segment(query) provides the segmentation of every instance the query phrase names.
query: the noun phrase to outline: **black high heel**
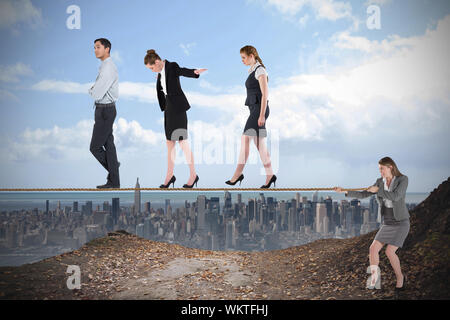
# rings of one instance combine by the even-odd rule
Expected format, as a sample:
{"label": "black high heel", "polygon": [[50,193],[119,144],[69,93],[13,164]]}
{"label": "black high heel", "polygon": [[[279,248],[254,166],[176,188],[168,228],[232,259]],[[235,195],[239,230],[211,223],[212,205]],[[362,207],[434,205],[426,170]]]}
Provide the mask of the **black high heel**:
{"label": "black high heel", "polygon": [[405,289],[406,282],[407,278],[405,274],[403,274],[403,283],[402,287],[395,287],[395,292],[397,292],[404,291]]}
{"label": "black high heel", "polygon": [[184,183],[183,188],[192,188],[194,184],[197,186],[197,183],[199,179],[198,175],[196,175],[196,178],[192,184],[192,185],[185,184]]}
{"label": "black high heel", "polygon": [[160,188],[168,188],[170,185],[171,183],[174,188],[174,183],[176,179],[174,175],[173,175],[167,185],[163,184],[160,185]]}
{"label": "black high heel", "polygon": [[274,188],[276,186],[275,183],[276,179],[277,179],[276,175],[273,175],[270,180],[268,184],[266,185],[261,186],[261,188],[270,188],[270,187],[273,181],[274,184]]}
{"label": "black high heel", "polygon": [[244,179],[244,175],[242,174],[233,182],[230,181],[232,180],[227,180],[225,183],[229,185],[235,185],[239,180],[240,185],[239,183],[240,186],[243,179]]}

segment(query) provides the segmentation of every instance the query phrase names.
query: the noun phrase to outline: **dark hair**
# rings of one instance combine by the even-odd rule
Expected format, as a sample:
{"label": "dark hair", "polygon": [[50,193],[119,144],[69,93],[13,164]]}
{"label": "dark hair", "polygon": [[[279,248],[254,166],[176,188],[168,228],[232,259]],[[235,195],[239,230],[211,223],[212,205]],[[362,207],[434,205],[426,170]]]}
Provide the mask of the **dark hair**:
{"label": "dark hair", "polygon": [[98,41],[103,45],[105,49],[108,48],[109,48],[109,52],[111,52],[111,43],[108,39],[104,38],[99,38],[94,41],[94,44]]}
{"label": "dark hair", "polygon": [[393,176],[403,176],[403,175],[399,170],[394,160],[389,157],[385,157],[381,159],[380,159],[378,163],[381,165],[391,167],[391,171]]}
{"label": "dark hair", "polygon": [[256,48],[250,45],[246,45],[240,49],[240,53],[244,53],[243,52],[248,56],[249,56],[252,54],[259,63],[265,68],[264,64],[263,64],[262,60],[259,56],[258,52],[257,52]]}
{"label": "dark hair", "polygon": [[154,49],[149,49],[151,50],[147,50],[147,53],[145,57],[144,58],[144,63],[145,65],[149,64],[152,65],[154,64],[156,60],[161,60],[161,59],[157,53],[156,53]]}

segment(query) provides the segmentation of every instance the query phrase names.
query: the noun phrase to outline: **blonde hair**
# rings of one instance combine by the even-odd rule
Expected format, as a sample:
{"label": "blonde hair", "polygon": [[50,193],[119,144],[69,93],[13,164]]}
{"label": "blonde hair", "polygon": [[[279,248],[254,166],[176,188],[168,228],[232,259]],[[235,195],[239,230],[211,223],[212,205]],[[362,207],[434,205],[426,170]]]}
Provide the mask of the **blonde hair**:
{"label": "blonde hair", "polygon": [[259,63],[265,68],[265,67],[255,47],[254,47],[250,45],[246,45],[240,49],[240,53],[244,53],[243,52],[248,56],[249,56],[252,54]]}
{"label": "blonde hair", "polygon": [[161,60],[161,59],[157,53],[156,53],[154,49],[149,49],[151,50],[147,50],[147,53],[144,59],[144,63],[145,65],[149,64],[152,65],[154,64],[156,60]]}
{"label": "blonde hair", "polygon": [[381,159],[378,162],[380,165],[392,167],[391,168],[392,175],[397,177],[399,176],[403,176],[403,175],[399,170],[394,160],[389,157],[385,157]]}

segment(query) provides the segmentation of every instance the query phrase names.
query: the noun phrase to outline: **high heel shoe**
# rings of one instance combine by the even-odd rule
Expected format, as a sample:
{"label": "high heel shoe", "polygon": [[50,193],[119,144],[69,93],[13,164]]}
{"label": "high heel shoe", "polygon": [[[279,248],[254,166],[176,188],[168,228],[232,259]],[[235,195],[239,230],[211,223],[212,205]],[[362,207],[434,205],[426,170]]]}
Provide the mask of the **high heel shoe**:
{"label": "high heel shoe", "polygon": [[185,184],[184,183],[183,188],[192,188],[194,184],[197,186],[197,183],[199,179],[198,175],[196,175],[196,178],[192,184],[192,185]]}
{"label": "high heel shoe", "polygon": [[405,289],[406,282],[407,278],[405,274],[403,274],[403,283],[402,287],[395,287],[395,292],[397,292],[404,291]]}
{"label": "high heel shoe", "polygon": [[225,183],[229,185],[234,185],[239,181],[240,184],[238,185],[241,185],[241,181],[244,179],[244,175],[242,174],[233,182],[230,181],[232,180],[227,180]]}
{"label": "high heel shoe", "polygon": [[168,184],[164,185],[166,184],[162,184],[161,183],[160,188],[168,188],[170,185],[171,183],[174,188],[174,183],[176,179],[174,175],[173,175],[169,181]]}
{"label": "high heel shoe", "polygon": [[268,184],[266,185],[261,186],[261,188],[270,188],[270,187],[273,181],[274,185],[275,188],[275,182],[277,178],[276,175],[273,175],[270,180]]}

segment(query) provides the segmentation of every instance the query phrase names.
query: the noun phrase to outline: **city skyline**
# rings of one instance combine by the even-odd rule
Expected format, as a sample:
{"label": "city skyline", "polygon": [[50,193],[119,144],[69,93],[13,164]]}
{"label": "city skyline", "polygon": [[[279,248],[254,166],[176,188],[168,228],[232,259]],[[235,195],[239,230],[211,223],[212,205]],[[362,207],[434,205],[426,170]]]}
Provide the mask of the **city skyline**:
{"label": "city skyline", "polygon": [[[324,197],[315,192],[310,198],[294,191],[290,200],[280,200],[260,192],[258,196],[242,201],[242,193],[237,193],[234,202],[230,192],[225,191],[222,203],[219,197],[207,197],[199,194],[195,201],[184,200],[184,204],[175,205],[169,198],[155,203],[146,200],[141,203],[140,190],[135,190],[132,205],[124,205],[117,196],[94,205],[93,201],[73,201],[71,205],[65,205],[56,199],[51,207],[49,200],[45,200],[45,209],[0,211],[0,249],[7,252],[3,262],[19,263],[21,253],[29,260],[35,251],[36,256],[45,257],[76,249],[88,241],[101,237],[112,231],[123,230],[144,238],[211,250],[239,250],[246,251],[279,249],[303,244],[323,238],[344,238],[361,235],[376,229],[380,224],[375,196],[370,197],[368,207],[359,200],[349,198],[338,201],[333,200],[330,196]],[[408,204],[410,210],[417,204]]]}

